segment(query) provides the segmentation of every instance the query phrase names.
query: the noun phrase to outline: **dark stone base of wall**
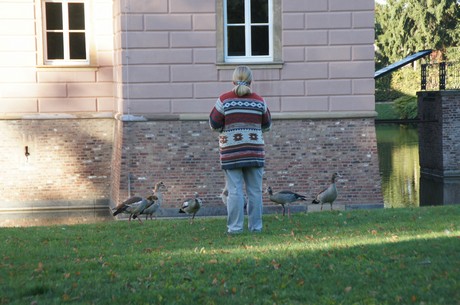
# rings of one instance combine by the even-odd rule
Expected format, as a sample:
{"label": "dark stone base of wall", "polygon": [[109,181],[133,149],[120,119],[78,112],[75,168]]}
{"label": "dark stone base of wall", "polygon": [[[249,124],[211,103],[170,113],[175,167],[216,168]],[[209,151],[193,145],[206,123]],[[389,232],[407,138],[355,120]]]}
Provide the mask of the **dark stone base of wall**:
{"label": "dark stone base of wall", "polygon": [[[226,206],[222,205],[220,206],[206,207],[201,209],[196,215],[196,217],[202,217],[219,216],[223,217],[227,216],[227,211]],[[368,209],[380,209],[384,208],[384,204],[358,204],[336,205],[333,205],[333,211]],[[163,218],[188,218],[191,216],[178,212],[178,209],[168,208],[163,208],[157,213],[156,218],[160,219]],[[290,206],[290,210],[291,214],[313,212],[320,212],[320,205],[315,205],[307,204],[305,205],[294,205]],[[263,215],[278,214],[281,218],[283,212],[282,207],[278,205],[265,205],[263,209]],[[124,214],[119,214],[115,219],[128,219],[130,215]],[[323,206],[323,212],[330,212],[330,205],[328,204]],[[141,215],[141,220],[146,220],[146,215]],[[285,217],[288,217],[288,211],[286,207]],[[152,219],[156,219],[154,215]],[[149,216],[147,220],[151,219]]]}
{"label": "dark stone base of wall", "polygon": [[426,174],[425,175],[422,171],[420,181],[420,206],[446,205],[455,204],[460,204],[460,176],[452,177],[442,177],[434,175]]}
{"label": "dark stone base of wall", "polygon": [[421,121],[419,125],[419,148],[421,172],[425,172],[428,175],[443,177],[460,177],[460,139],[460,91],[437,91],[435,92],[418,92],[418,115]]}
{"label": "dark stone base of wall", "polygon": [[420,159],[421,183],[420,206],[432,205],[460,204],[460,141],[458,140],[460,137],[460,91],[456,90],[451,90],[447,91],[425,92],[418,92],[418,115],[422,122],[419,126],[419,151]]}
{"label": "dark stone base of wall", "polygon": [[0,211],[0,227],[21,227],[34,226],[57,225],[66,225],[81,224],[96,223],[114,220],[107,206],[106,207],[93,209],[79,208],[64,208],[53,210],[47,209],[39,210],[7,211]]}

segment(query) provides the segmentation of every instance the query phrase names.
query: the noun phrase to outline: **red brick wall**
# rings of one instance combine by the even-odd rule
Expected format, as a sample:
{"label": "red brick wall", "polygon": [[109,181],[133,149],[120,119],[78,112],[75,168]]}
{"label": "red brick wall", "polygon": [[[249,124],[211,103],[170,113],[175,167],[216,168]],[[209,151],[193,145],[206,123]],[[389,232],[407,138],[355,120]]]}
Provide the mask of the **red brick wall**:
{"label": "red brick wall", "polygon": [[[169,187],[165,195],[164,208],[176,208],[197,190],[204,199],[207,207],[222,206],[219,196],[224,185],[224,176],[220,168],[217,139],[218,134],[211,131],[206,121],[171,120],[167,121],[125,122],[109,119],[68,119],[64,120],[9,120],[0,121],[2,140],[0,144],[1,192],[0,208],[16,209],[61,206],[68,207],[115,204],[132,195],[144,195],[149,193],[154,183],[161,180]],[[375,132],[373,119],[308,120],[274,120],[272,131],[265,134],[267,158],[264,186],[271,185],[275,190],[288,189],[305,194],[311,198],[328,183],[332,173],[337,171],[343,176],[338,183],[339,195],[337,203],[384,203],[381,195]],[[28,146],[29,158],[25,157],[25,146]]]}
{"label": "red brick wall", "polygon": [[[311,198],[329,182],[331,174],[336,171],[343,175],[338,183],[339,195],[337,202],[345,204],[354,203],[360,204],[383,203],[381,192],[375,131],[373,119],[341,119],[337,120],[274,120],[272,131],[265,135],[267,159],[264,186],[270,185],[275,189],[290,189],[305,194]],[[170,188],[165,195],[165,208],[178,207],[186,197],[190,197],[197,190],[204,199],[207,206],[222,205],[219,196],[224,184],[224,177],[219,164],[217,144],[217,133],[210,131],[207,121],[150,121],[148,122],[124,122],[122,169],[120,188],[120,198],[126,198],[128,194],[128,174],[132,174],[131,185],[131,194],[144,194],[149,191],[154,182],[162,180]]]}
{"label": "red brick wall", "polygon": [[[113,138],[113,119],[57,119],[55,120],[0,120],[1,139],[0,146],[0,191],[2,195],[0,202],[0,208],[35,208],[52,206],[95,205],[108,205],[111,177],[110,158],[112,154]],[[25,146],[28,146],[29,158],[25,158]]]}

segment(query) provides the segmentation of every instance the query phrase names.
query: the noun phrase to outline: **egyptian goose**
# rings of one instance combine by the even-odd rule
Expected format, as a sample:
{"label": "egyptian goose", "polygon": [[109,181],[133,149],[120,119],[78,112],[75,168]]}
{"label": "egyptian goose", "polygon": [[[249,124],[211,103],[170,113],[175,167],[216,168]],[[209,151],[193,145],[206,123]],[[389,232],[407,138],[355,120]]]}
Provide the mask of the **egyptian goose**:
{"label": "egyptian goose", "polygon": [[[223,204],[227,206],[229,192],[228,191],[227,187],[226,185],[222,192],[220,196],[220,199],[221,197]],[[246,197],[244,199],[244,210],[247,210],[247,205],[248,201]]]}
{"label": "egyptian goose", "polygon": [[199,196],[197,192],[195,192],[195,198],[192,198],[185,201],[182,205],[179,211],[179,213],[185,213],[191,215],[189,223],[192,224],[196,213],[199,211],[203,203]]}
{"label": "egyptian goose", "polygon": [[329,203],[332,211],[332,207],[333,203],[336,199],[338,194],[336,186],[336,182],[338,177],[342,177],[337,173],[333,173],[331,180],[331,184],[325,189],[319,193],[317,195],[313,201],[311,202],[314,204],[321,204],[321,211],[324,203]]}
{"label": "egyptian goose", "polygon": [[267,189],[268,195],[269,193],[269,198],[271,201],[281,205],[283,209],[283,216],[285,216],[285,205],[289,206],[288,207],[288,217],[290,217],[290,209],[289,204],[299,200],[306,200],[306,197],[304,196],[290,191],[284,190],[274,193],[273,192],[272,188],[269,186]]}
{"label": "egyptian goose", "polygon": [[162,182],[158,182],[155,186],[153,190],[154,195],[158,198],[154,203],[145,209],[143,210],[141,214],[145,214],[146,215],[146,219],[147,221],[149,215],[151,220],[153,218],[153,214],[155,214],[155,218],[157,217],[156,213],[160,208],[163,201],[163,193],[166,189],[166,185]]}
{"label": "egyptian goose", "polygon": [[226,185],[222,192],[220,196],[224,205],[227,205],[228,197],[228,190]]}
{"label": "egyptian goose", "polygon": [[[133,216],[134,219],[141,214],[143,210],[153,204],[155,200],[158,200],[158,197],[154,195],[151,195],[145,198],[137,196],[133,196],[116,206],[115,212],[113,212],[113,217],[120,213],[124,213],[129,214],[129,222]],[[141,219],[139,218],[139,222],[142,223]]]}

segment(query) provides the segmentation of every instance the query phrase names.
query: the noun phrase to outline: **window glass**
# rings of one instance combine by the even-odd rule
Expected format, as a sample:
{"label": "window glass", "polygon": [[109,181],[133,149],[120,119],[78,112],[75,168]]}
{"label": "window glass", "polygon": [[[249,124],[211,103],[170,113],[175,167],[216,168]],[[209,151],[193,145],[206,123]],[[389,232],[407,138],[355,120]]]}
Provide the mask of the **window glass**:
{"label": "window glass", "polygon": [[83,33],[70,33],[69,35],[70,55],[70,59],[86,59],[86,53],[85,34]]}
{"label": "window glass", "polygon": [[251,29],[251,52],[253,56],[264,56],[269,55],[269,35],[268,26],[253,26]]}
{"label": "window glass", "polygon": [[84,3],[70,3],[68,4],[69,24],[69,29],[72,30],[84,30],[85,28]]}
{"label": "window glass", "polygon": [[62,5],[61,3],[46,3],[46,29],[49,30],[63,30]]}
{"label": "window glass", "polygon": [[51,60],[64,59],[63,37],[63,33],[60,33],[51,32],[47,33],[47,58]]}
{"label": "window glass", "polygon": [[44,36],[46,49],[44,52],[44,58],[45,64],[58,65],[78,65],[89,64],[88,46],[86,41],[87,37],[85,19],[85,5],[84,1],[74,0],[64,0],[60,1],[52,0],[43,0],[43,7],[45,11],[43,24],[46,25]]}
{"label": "window glass", "polygon": [[244,0],[227,0],[227,23],[230,24],[236,24],[240,23],[240,24],[245,22],[245,19]]}
{"label": "window glass", "polygon": [[224,55],[224,60],[228,62],[250,61],[259,62],[267,62],[273,60],[272,47],[273,42],[272,31],[273,0],[224,0],[226,16],[224,16],[224,42],[225,46]]}
{"label": "window glass", "polygon": [[268,0],[251,0],[251,23],[268,23]]}
{"label": "window glass", "polygon": [[230,26],[228,29],[228,55],[231,56],[245,56],[245,30],[244,26]]}

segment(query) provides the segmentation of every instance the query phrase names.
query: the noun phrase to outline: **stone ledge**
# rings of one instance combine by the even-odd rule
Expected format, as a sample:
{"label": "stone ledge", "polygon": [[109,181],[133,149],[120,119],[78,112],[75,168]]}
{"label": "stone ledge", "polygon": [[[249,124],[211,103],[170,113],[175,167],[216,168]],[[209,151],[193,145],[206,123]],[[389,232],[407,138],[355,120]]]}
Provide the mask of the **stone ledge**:
{"label": "stone ledge", "polygon": [[384,208],[384,204],[346,204],[345,206],[345,210],[349,210],[366,209],[382,209]]}
{"label": "stone ledge", "polygon": [[[162,114],[129,114],[105,112],[73,112],[69,113],[4,113],[0,114],[0,120],[47,120],[70,119],[113,119],[125,122],[168,121],[206,121],[210,118],[208,113],[197,113],[175,114],[166,113]],[[375,118],[378,114],[374,111],[345,111],[341,112],[272,112],[272,120],[324,119],[343,119],[366,118]]]}
{"label": "stone ledge", "polygon": [[113,119],[114,117],[113,112],[72,112],[68,113],[0,113],[0,120],[49,120],[72,119]]}
{"label": "stone ledge", "polygon": [[[377,209],[384,208],[384,204],[333,204],[333,211],[355,210],[360,209]],[[214,217],[218,216],[225,217],[227,213],[225,206],[216,206],[214,207],[203,207],[196,215],[196,217]],[[157,216],[159,218],[186,218],[190,216],[179,212],[179,208],[162,208]],[[308,205],[294,205],[290,206],[291,213],[301,213],[320,212],[320,205],[306,204]],[[282,207],[277,205],[263,206],[263,215],[276,214],[282,215]],[[128,214],[121,214],[115,218],[120,220],[129,218]],[[326,203],[323,207],[323,211],[327,212],[330,211],[330,205]],[[146,219],[143,214],[141,219]],[[286,215],[287,213],[287,207],[286,209]]]}
{"label": "stone ledge", "polygon": [[[375,118],[378,114],[374,111],[345,111],[343,112],[272,112],[271,115],[273,120],[291,120],[314,119],[318,120],[321,119],[344,119],[367,118]],[[118,113],[114,117],[115,119],[123,121],[134,121],[138,122],[155,121],[207,121],[209,118],[209,114],[205,113],[172,114],[149,114],[127,115]]]}

